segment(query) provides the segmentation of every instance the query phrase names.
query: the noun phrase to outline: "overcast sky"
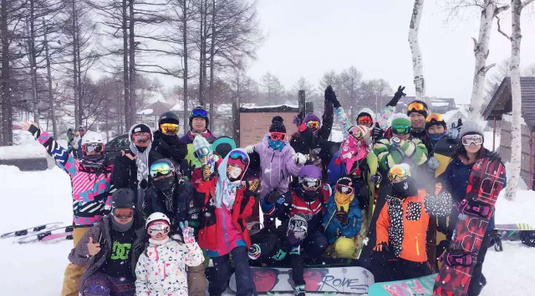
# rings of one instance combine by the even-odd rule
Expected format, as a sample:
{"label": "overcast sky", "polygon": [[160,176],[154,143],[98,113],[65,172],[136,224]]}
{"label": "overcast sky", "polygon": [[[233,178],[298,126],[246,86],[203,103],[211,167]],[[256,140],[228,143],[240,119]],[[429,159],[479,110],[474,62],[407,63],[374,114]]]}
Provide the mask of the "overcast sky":
{"label": "overcast sky", "polygon": [[[257,60],[250,63],[248,74],[258,81],[264,73],[270,72],[278,77],[288,90],[302,75],[313,84],[317,85],[324,72],[331,70],[340,71],[351,66],[355,67],[364,74],[365,79],[383,78],[389,82],[394,90],[400,84],[407,86],[407,95],[414,95],[414,86],[412,80],[412,61],[409,45],[407,40],[409,24],[413,6],[413,0],[290,0],[258,0],[258,11],[261,27],[267,38],[259,50]],[[463,19],[456,18],[448,23],[447,19],[448,13],[440,0],[426,0],[424,6],[423,16],[420,27],[419,40],[422,52],[428,96],[453,97],[459,103],[469,103],[472,86],[474,61],[472,36],[477,38],[479,27],[479,13],[476,9],[466,13]],[[525,67],[535,62],[535,13],[532,5],[524,10],[522,27],[523,31],[521,64]],[[496,31],[496,23],[494,23],[488,63],[499,63],[510,56],[510,42]],[[506,31],[510,33],[510,23],[508,18],[501,22]]]}

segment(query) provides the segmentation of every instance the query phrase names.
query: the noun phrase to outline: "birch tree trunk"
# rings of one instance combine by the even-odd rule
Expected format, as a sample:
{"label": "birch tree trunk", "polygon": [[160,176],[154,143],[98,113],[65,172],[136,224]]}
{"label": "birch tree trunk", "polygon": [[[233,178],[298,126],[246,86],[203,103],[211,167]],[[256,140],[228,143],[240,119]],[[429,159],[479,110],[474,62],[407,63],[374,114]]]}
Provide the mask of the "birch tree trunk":
{"label": "birch tree trunk", "polygon": [[72,37],[73,38],[72,42],[72,46],[73,54],[72,52],[73,62],[73,90],[75,110],[75,126],[77,127],[82,124],[82,119],[80,115],[82,106],[80,105],[79,88],[78,82],[79,82],[77,73],[79,68],[78,66],[79,60],[78,62],[77,47],[78,43],[77,38],[77,13],[76,0],[72,0],[72,28],[73,32]]}
{"label": "birch tree trunk", "polygon": [[127,11],[127,0],[122,0],[122,21],[123,43],[123,84],[124,106],[125,128],[127,132],[133,124],[130,114],[131,114],[130,96],[130,89],[129,85],[130,81],[129,77],[128,50],[128,28],[127,24],[128,20]]}
{"label": "birch tree trunk", "polygon": [[412,55],[413,66],[414,80],[416,99],[421,101],[425,96],[425,81],[423,73],[423,65],[422,56],[418,41],[418,37],[419,27],[423,10],[424,0],[415,0],[414,5],[413,11],[411,19],[409,31],[409,35],[408,39]]}
{"label": "birch tree trunk", "polygon": [[136,122],[137,112],[136,85],[136,79],[135,56],[135,25],[134,4],[134,0],[130,0],[129,15],[129,83],[130,105],[130,114],[133,125]]}
{"label": "birch tree trunk", "polygon": [[511,41],[511,55],[510,64],[511,82],[512,104],[512,123],[511,132],[512,138],[511,149],[511,173],[508,179],[506,193],[506,198],[511,201],[515,199],[519,181],[521,170],[522,144],[521,121],[522,99],[520,79],[520,67],[521,31],[521,14],[524,7],[534,0],[527,0],[523,4],[521,0],[511,0],[512,14],[512,31],[510,39]]}
{"label": "birch tree trunk", "polygon": [[189,15],[188,6],[188,0],[183,0],[182,13],[183,21],[182,19],[183,25],[182,31],[183,35],[183,58],[184,62],[183,93],[183,99],[184,111],[183,118],[184,116],[183,126],[185,133],[188,127],[187,124],[189,120],[188,109],[188,49],[188,19]]}
{"label": "birch tree trunk", "polygon": [[55,101],[53,96],[52,83],[51,65],[50,61],[49,44],[48,45],[47,30],[48,30],[46,24],[44,17],[42,20],[44,31],[45,29],[44,36],[45,55],[47,71],[48,93],[48,98],[50,102],[51,111],[51,117],[53,128],[54,137],[58,137],[57,120],[55,114]]}
{"label": "birch tree trunk", "polygon": [[216,32],[215,28],[216,24],[216,0],[212,0],[212,15],[211,32],[210,55],[210,80],[209,85],[210,107],[210,115],[211,119],[209,128],[215,125],[214,102],[214,68],[215,48]]}

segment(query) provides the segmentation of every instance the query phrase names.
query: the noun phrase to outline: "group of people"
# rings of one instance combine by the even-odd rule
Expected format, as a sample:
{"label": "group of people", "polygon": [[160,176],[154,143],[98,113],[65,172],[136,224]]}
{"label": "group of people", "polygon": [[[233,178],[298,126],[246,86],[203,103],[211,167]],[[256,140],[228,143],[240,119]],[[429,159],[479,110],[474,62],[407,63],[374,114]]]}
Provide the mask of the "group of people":
{"label": "group of people", "polygon": [[[105,142],[100,134],[88,130],[80,140],[81,157],[77,158],[36,125],[28,123],[23,125],[47,150],[57,163],[71,178],[73,201],[74,247],[69,256],[70,263],[66,269],[62,295],[205,295],[207,279],[209,295],[220,295],[227,289],[232,269],[235,273],[237,295],[257,295],[250,265],[290,267],[295,295],[305,295],[304,268],[308,265],[326,263],[361,265],[372,271],[377,282],[417,277],[436,272],[442,248],[452,237],[459,210],[456,206],[464,203],[471,170],[478,159],[489,157],[499,160],[499,156],[483,147],[484,137],[482,129],[472,121],[449,128],[441,114],[431,113],[424,101],[412,101],[404,113],[393,114],[398,102],[405,95],[401,86],[379,116],[366,107],[357,114],[355,124],[348,117],[330,85],[325,91],[324,112],[321,118],[312,113],[295,115],[293,122],[299,131],[289,136],[283,118],[276,115],[260,143],[239,149],[230,137],[215,137],[208,128],[209,118],[206,109],[197,107],[191,111],[188,130],[182,138],[178,136],[180,121],[172,111],[161,114],[156,132],[143,123],[133,125],[129,132],[130,148],[112,161],[104,157]],[[478,295],[486,281],[481,271],[489,238],[486,234],[479,253],[468,295]],[[329,141],[335,118],[344,133],[342,144]],[[444,233],[446,243],[436,244],[437,231]]]}

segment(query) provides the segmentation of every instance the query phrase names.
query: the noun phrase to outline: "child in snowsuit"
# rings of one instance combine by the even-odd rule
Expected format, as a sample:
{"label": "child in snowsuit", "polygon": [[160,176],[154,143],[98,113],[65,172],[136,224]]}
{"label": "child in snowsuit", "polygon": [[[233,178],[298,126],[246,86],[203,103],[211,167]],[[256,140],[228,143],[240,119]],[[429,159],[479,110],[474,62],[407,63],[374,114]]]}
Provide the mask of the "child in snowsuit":
{"label": "child in snowsuit", "polygon": [[230,276],[229,254],[231,254],[235,269],[237,284],[237,295],[256,295],[255,287],[249,265],[247,251],[250,245],[250,240],[246,220],[252,213],[255,197],[259,184],[258,179],[250,183],[242,181],[249,164],[249,158],[243,149],[234,149],[227,155],[218,168],[218,174],[210,179],[218,181],[214,193],[211,189],[210,181],[200,183],[200,191],[204,193],[204,186],[208,187],[210,199],[205,216],[204,229],[201,229],[199,236],[201,247],[205,248],[207,255],[211,257],[214,267],[214,273],[209,278],[209,295],[220,295],[226,290]]}
{"label": "child in snowsuit", "polygon": [[[282,117],[276,115],[272,120],[269,131],[264,137],[262,142],[245,148],[248,154],[252,154],[255,152],[260,156],[261,176],[261,186],[260,199],[262,200],[267,195],[274,191],[281,195],[288,191],[291,176],[297,175],[306,161],[306,157],[300,153],[295,153],[294,149],[289,145],[285,128]],[[273,219],[274,211],[264,212],[264,227],[270,229],[275,229],[275,219]]]}
{"label": "child in snowsuit", "polygon": [[325,202],[331,194],[331,189],[329,185],[321,182],[321,172],[319,168],[313,165],[305,165],[299,173],[297,185],[283,195],[273,192],[268,195],[262,203],[263,211],[276,211],[278,218],[284,223],[275,231],[278,235],[279,241],[273,250],[257,248],[263,257],[270,256],[277,261],[281,261],[289,255],[292,268],[292,278],[294,282],[294,291],[296,295],[304,295],[305,291],[304,270],[304,258],[311,259],[320,257],[329,246],[321,224]]}
{"label": "child in snowsuit", "polygon": [[437,217],[446,216],[451,212],[451,197],[447,192],[437,196],[430,195],[423,189],[419,189],[411,175],[410,168],[406,163],[392,166],[388,174],[392,184],[392,192],[386,198],[386,203],[382,208],[376,223],[376,244],[373,250],[375,252],[372,256],[371,270],[375,277],[376,282],[399,280],[424,276],[431,273],[427,260],[426,243],[426,235],[430,215]]}
{"label": "child in snowsuit", "polygon": [[144,252],[140,256],[136,266],[136,296],[154,296],[161,295],[184,296],[188,295],[188,283],[187,279],[186,266],[194,266],[201,265],[204,259],[202,251],[196,242],[193,233],[193,229],[183,222],[180,223],[183,235],[183,243],[175,240],[169,237],[170,227],[170,221],[167,216],[159,212],[155,212],[148,217],[146,223],[147,232],[150,237],[149,244]]}
{"label": "child in snowsuit", "polygon": [[362,246],[362,240],[357,242],[357,236],[360,231],[362,223],[362,213],[358,201],[355,197],[355,192],[351,178],[347,177],[342,177],[336,183],[334,192],[328,200],[326,206],[326,212],[323,218],[323,225],[329,244],[332,245],[332,252],[334,257],[350,258],[357,258]]}
{"label": "child in snowsuit", "polygon": [[[49,154],[55,159],[57,166],[64,170],[69,176],[71,180],[73,204],[73,225],[75,226],[73,234],[74,247],[90,227],[100,222],[103,216],[109,209],[109,199],[113,166],[104,158],[104,138],[96,132],[88,131],[81,140],[81,147],[82,153],[79,160],[67,152],[65,148],[59,145],[47,132],[43,131],[35,124],[25,123],[22,128],[29,131],[46,149]],[[84,267],[71,263],[66,267],[62,295],[78,296],[78,285],[84,271]]]}

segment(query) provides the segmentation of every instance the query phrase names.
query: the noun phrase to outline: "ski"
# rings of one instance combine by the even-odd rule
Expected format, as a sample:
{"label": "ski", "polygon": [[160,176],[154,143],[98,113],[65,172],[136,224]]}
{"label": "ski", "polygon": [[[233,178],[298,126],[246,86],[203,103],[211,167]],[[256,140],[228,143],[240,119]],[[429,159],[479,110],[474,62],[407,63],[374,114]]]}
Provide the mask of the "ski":
{"label": "ski", "polygon": [[0,238],[8,238],[12,237],[25,236],[29,234],[37,233],[43,230],[53,228],[63,224],[63,222],[50,222],[52,223],[48,223],[28,228],[10,232],[5,233],[0,235]]}
{"label": "ski", "polygon": [[41,242],[48,242],[46,243],[54,242],[62,240],[72,240],[73,238],[73,232],[66,232],[62,233],[59,233],[51,234],[42,238]]}
{"label": "ski", "polygon": [[27,236],[21,238],[16,241],[17,243],[22,244],[32,243],[42,241],[47,237],[53,235],[55,235],[54,231],[60,230],[64,231],[57,234],[72,233],[73,231],[73,226],[64,226],[58,228],[47,230],[34,234]]}

